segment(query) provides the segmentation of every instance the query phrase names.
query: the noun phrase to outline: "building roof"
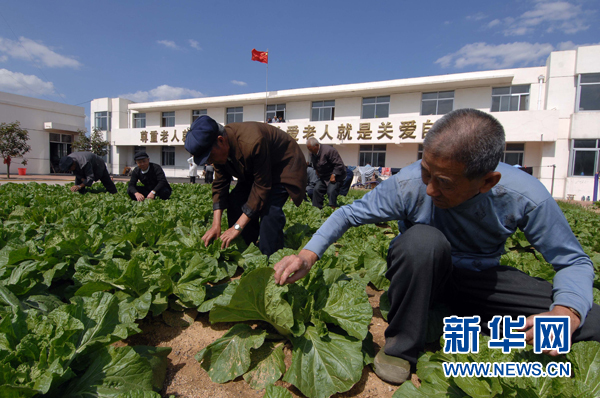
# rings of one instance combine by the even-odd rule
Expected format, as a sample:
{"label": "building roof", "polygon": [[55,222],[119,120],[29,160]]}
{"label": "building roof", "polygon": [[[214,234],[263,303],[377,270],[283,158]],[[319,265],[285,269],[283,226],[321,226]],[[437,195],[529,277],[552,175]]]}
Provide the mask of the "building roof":
{"label": "building roof", "polygon": [[[270,103],[283,102],[287,100],[300,101],[315,101],[346,97],[386,95],[411,92],[451,90],[478,87],[487,87],[495,85],[510,85],[515,75],[515,70],[490,71],[474,72],[382,81],[341,85],[270,91],[267,95]],[[265,92],[247,94],[177,100],[148,102],[142,103],[131,103],[128,109],[140,112],[149,112],[159,110],[170,110],[213,107],[236,106],[265,103]]]}

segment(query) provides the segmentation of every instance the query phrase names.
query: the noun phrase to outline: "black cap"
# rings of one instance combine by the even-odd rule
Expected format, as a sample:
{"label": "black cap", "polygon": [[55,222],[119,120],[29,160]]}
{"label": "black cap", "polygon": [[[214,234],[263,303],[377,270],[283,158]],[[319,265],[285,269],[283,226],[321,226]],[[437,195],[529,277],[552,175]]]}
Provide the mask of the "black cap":
{"label": "black cap", "polygon": [[135,154],[134,159],[135,161],[149,158],[149,157],[145,151],[143,151]]}
{"label": "black cap", "polygon": [[70,169],[74,162],[74,159],[71,157],[67,156],[63,156],[60,161],[59,164],[59,168],[62,172],[66,172],[71,171],[68,169]]}
{"label": "black cap", "polygon": [[204,165],[207,161],[213,146],[219,134],[219,131],[223,129],[217,122],[208,116],[202,115],[193,122],[186,136],[185,145],[185,149],[194,156],[194,162],[198,165]]}

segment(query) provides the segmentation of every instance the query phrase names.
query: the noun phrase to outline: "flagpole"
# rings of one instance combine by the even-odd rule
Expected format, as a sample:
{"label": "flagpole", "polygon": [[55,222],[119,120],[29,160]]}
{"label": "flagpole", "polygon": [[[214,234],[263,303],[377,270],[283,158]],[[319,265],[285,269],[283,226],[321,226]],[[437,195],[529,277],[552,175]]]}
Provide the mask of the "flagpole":
{"label": "flagpole", "polygon": [[[264,118],[264,122],[266,122],[266,115],[268,104],[268,58],[267,58],[266,77],[266,83],[265,102],[265,111],[263,116]],[[268,55],[268,47],[267,49],[267,57]]]}

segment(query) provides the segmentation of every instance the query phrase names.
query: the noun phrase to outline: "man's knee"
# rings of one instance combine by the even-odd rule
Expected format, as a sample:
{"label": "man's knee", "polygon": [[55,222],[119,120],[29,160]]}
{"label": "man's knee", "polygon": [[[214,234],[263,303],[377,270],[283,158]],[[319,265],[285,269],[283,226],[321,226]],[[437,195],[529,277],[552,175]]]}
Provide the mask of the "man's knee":
{"label": "man's knee", "polygon": [[395,238],[390,244],[388,256],[394,256],[400,253],[407,255],[421,257],[425,252],[435,251],[450,252],[451,249],[450,244],[442,232],[436,228],[422,224],[416,224],[400,235]]}
{"label": "man's knee", "polygon": [[170,188],[164,188],[158,192],[157,191],[157,195],[160,199],[167,200],[170,198],[172,191]]}
{"label": "man's knee", "polygon": [[435,228],[427,225],[419,224],[413,226],[393,240],[390,244],[388,252],[388,268],[393,274],[397,266],[409,267],[420,272],[429,272],[435,267],[441,264],[451,265],[451,248],[450,244],[442,232]]}

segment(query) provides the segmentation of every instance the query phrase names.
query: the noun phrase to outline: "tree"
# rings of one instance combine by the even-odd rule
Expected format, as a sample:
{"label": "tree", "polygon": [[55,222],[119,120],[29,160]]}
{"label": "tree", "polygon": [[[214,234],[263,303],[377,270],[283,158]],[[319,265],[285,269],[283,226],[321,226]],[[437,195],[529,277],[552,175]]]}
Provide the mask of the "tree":
{"label": "tree", "polygon": [[[20,121],[16,121],[12,123],[0,123],[0,154],[4,159],[4,163],[7,167],[7,178],[10,178],[10,165],[13,157],[22,157],[32,149],[28,143],[28,131],[20,127]],[[27,165],[27,160],[23,159],[22,164]]]}
{"label": "tree", "polygon": [[74,152],[83,151],[91,152],[97,155],[102,157],[108,155],[108,150],[109,142],[104,140],[100,129],[94,128],[89,138],[85,133],[86,132],[78,129],[79,135],[78,139],[72,144],[72,149]]}

